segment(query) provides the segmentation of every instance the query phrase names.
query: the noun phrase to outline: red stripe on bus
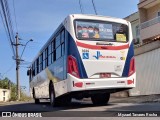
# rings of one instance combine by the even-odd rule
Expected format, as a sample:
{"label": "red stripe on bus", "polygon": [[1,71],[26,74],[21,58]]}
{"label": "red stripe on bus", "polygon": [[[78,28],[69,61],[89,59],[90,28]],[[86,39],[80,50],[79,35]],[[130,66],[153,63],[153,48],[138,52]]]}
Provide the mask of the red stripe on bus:
{"label": "red stripe on bus", "polygon": [[85,48],[91,49],[102,50],[106,50],[104,49],[111,50],[117,50],[128,49],[129,48],[129,44],[118,46],[102,46],[92,45],[84,43],[83,43],[76,41],[78,47],[79,46]]}

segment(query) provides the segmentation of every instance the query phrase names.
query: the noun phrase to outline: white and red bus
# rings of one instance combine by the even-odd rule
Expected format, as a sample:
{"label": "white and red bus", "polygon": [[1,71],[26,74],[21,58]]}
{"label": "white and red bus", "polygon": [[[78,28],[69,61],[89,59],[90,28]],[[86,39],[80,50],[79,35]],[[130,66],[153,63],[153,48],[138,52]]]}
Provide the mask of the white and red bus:
{"label": "white and red bus", "polygon": [[135,65],[133,41],[131,26],[130,22],[123,19],[109,17],[105,16],[89,15],[76,14],[72,14],[65,18],[65,19],[59,26],[50,38],[46,44],[42,48],[30,67],[31,68],[28,73],[30,80],[30,91],[32,92],[35,103],[39,103],[41,99],[50,99],[51,105],[55,106],[56,105],[62,103],[69,103],[72,98],[79,99],[91,97],[93,104],[104,104],[108,103],[110,97],[110,93],[113,93],[134,88],[136,84],[136,78]]}

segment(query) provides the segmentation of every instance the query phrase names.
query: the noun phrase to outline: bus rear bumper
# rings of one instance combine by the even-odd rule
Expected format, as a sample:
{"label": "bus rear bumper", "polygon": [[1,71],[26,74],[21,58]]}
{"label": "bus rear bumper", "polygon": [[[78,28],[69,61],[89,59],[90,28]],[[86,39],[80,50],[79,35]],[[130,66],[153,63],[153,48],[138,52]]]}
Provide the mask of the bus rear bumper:
{"label": "bus rear bumper", "polygon": [[134,88],[136,85],[136,73],[133,74],[133,75],[129,77],[119,78],[111,78],[95,79],[96,78],[88,79],[80,79],[73,76],[69,74],[68,75],[68,92],[80,91],[91,90],[101,90],[105,89],[103,90],[110,89],[119,89],[123,88],[125,89],[129,88],[127,89]]}

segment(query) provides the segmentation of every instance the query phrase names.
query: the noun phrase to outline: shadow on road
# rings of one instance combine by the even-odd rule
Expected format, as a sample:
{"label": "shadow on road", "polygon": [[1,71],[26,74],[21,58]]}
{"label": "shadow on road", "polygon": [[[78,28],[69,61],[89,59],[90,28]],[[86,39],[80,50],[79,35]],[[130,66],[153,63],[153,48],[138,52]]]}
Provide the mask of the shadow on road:
{"label": "shadow on road", "polygon": [[[38,104],[33,103],[35,102],[23,103],[12,104],[8,105],[0,106],[0,110],[1,112],[6,111],[24,112],[49,112],[65,110],[77,109],[77,110],[81,108],[88,108],[95,107],[95,105],[92,105],[94,104],[87,102],[80,101],[76,102],[72,102],[70,105],[66,106],[62,106],[54,107],[50,106],[50,103],[48,102],[42,102]],[[113,106],[117,104],[107,104],[109,105],[105,105],[108,106]]]}

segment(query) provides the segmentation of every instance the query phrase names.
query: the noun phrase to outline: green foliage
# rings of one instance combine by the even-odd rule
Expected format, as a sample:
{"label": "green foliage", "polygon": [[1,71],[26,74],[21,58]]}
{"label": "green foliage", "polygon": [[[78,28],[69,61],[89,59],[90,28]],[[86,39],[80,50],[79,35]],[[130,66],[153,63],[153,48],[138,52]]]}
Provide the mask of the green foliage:
{"label": "green foliage", "polygon": [[17,88],[15,84],[11,84],[11,96],[10,100],[13,101],[15,101],[17,97],[16,91],[16,87]]}
{"label": "green foliage", "polygon": [[30,101],[32,98],[28,96],[21,90],[20,97],[21,95],[20,100],[21,101]]}
{"label": "green foliage", "polygon": [[2,80],[0,80],[0,88],[4,89],[8,89],[9,85],[8,87],[9,81],[9,80],[10,79],[6,78]]}
{"label": "green foliage", "polygon": [[[12,82],[7,78],[6,78],[2,80],[0,80],[0,88],[3,89],[10,89],[11,91],[11,96],[10,101],[15,101],[17,98],[17,93],[16,95],[17,91],[17,87],[16,84]],[[21,97],[21,101],[30,100],[30,96],[29,98],[21,89],[21,94],[20,92]]]}

